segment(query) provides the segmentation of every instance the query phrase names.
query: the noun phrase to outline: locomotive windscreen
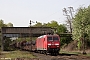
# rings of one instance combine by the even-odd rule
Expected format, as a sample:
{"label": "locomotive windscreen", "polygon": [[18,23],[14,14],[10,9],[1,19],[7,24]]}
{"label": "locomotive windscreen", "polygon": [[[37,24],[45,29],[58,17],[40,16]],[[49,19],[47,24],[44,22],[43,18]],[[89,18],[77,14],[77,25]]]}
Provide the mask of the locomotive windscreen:
{"label": "locomotive windscreen", "polygon": [[48,41],[52,41],[59,40],[58,36],[48,36],[47,39]]}
{"label": "locomotive windscreen", "polygon": [[53,36],[53,40],[56,41],[54,40],[58,40],[60,39],[56,36]]}
{"label": "locomotive windscreen", "polygon": [[47,39],[48,41],[53,40],[52,37],[53,36],[48,36]]}

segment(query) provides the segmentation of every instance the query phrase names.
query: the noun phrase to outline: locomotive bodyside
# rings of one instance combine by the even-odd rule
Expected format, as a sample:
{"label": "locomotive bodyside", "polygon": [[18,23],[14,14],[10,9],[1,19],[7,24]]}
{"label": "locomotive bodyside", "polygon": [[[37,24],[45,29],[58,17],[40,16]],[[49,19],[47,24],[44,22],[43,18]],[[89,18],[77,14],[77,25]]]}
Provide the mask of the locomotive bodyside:
{"label": "locomotive bodyside", "polygon": [[36,46],[37,50],[47,50],[47,40],[45,40],[46,36],[41,36],[37,38],[36,42]]}

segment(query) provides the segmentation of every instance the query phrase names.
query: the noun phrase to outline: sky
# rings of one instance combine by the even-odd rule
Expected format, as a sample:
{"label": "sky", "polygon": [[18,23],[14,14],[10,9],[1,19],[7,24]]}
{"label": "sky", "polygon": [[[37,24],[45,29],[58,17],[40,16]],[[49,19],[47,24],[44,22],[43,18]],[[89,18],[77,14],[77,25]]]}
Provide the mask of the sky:
{"label": "sky", "polygon": [[[2,19],[4,22],[6,24],[10,22],[13,23],[14,27],[28,27],[30,22],[30,20],[34,22],[37,22],[35,21],[43,23],[47,23],[53,20],[57,21],[59,25],[60,24],[65,24],[66,22],[65,23],[66,19],[66,16],[63,15],[63,8],[67,8],[68,10],[68,7],[73,7],[74,11],[77,11],[78,8],[82,6],[83,7],[88,7],[90,4],[90,0],[0,0],[0,20]],[[32,25],[35,24],[37,23],[32,23]]]}

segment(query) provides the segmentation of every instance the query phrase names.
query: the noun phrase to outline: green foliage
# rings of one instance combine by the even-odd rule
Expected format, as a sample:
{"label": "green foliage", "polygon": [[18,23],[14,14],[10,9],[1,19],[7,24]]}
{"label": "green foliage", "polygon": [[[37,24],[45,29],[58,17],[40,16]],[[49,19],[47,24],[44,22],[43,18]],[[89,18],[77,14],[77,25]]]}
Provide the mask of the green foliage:
{"label": "green foliage", "polygon": [[8,23],[7,25],[6,23],[7,27],[13,27],[13,24],[12,23]]}
{"label": "green foliage", "polygon": [[57,21],[52,20],[50,23],[48,21],[47,26],[50,27],[55,28],[56,27],[57,28],[59,26],[57,22]]}
{"label": "green foliage", "polygon": [[86,37],[90,36],[90,6],[87,7],[89,8],[81,7],[79,8],[77,12],[73,21],[73,38],[74,40],[78,40],[79,41],[78,46],[79,49],[81,45],[80,41],[81,43],[81,39],[84,35]]}
{"label": "green foliage", "polygon": [[10,39],[5,37],[4,40],[4,50],[7,50],[5,51],[10,50],[11,50],[10,43],[11,45],[12,41]]}
{"label": "green foliage", "polygon": [[59,34],[62,33],[66,33],[67,29],[64,25],[59,25],[57,29],[57,33]]}
{"label": "green foliage", "polygon": [[36,22],[38,23],[32,26],[37,27],[48,27],[55,28],[55,32],[59,33],[58,34],[62,33],[66,33],[67,29],[63,24],[61,25],[59,25],[57,21],[52,20],[51,22],[45,23],[43,24],[39,22]]}
{"label": "green foliage", "polygon": [[42,27],[43,26],[42,23],[38,22],[36,22],[38,23],[32,26],[37,27]]}
{"label": "green foliage", "polygon": [[68,36],[69,37],[60,37],[60,45],[62,46],[66,44],[69,44],[72,40],[72,38]]}
{"label": "green foliage", "polygon": [[[11,23],[5,24],[3,20],[1,18],[0,23],[0,30],[2,26],[3,27],[13,27],[13,24]],[[1,37],[0,39],[0,47],[1,45]],[[0,38],[1,36],[1,31],[0,33]]]}
{"label": "green foliage", "polygon": [[[0,22],[0,31],[1,29],[1,27],[5,27],[7,25],[3,23],[5,22],[1,19]],[[0,33],[0,47],[1,45],[1,32]]]}
{"label": "green foliage", "polygon": [[0,23],[0,29],[2,27],[6,27],[6,23],[5,25],[4,22],[1,18]]}
{"label": "green foliage", "polygon": [[[63,33],[67,33],[67,28],[63,25],[59,25],[57,28],[57,33],[59,34]],[[67,44],[72,40],[71,37],[60,37],[61,46],[65,44]]]}
{"label": "green foliage", "polygon": [[3,27],[13,27],[13,24],[11,23],[5,24],[3,20],[1,18],[0,23],[0,28]]}

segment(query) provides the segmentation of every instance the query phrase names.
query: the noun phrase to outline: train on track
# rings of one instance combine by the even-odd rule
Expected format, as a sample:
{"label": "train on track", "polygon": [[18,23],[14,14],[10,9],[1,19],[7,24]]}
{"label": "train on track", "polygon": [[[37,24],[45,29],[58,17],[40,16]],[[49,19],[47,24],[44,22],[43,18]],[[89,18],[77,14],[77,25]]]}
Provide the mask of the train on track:
{"label": "train on track", "polygon": [[58,54],[60,50],[60,39],[59,35],[55,35],[57,34],[53,35],[44,35],[40,36],[35,40],[28,42],[25,40],[26,41],[18,42],[14,43],[14,45],[15,47],[20,49],[25,50],[31,51],[38,52],[46,54],[50,53],[51,54]]}

